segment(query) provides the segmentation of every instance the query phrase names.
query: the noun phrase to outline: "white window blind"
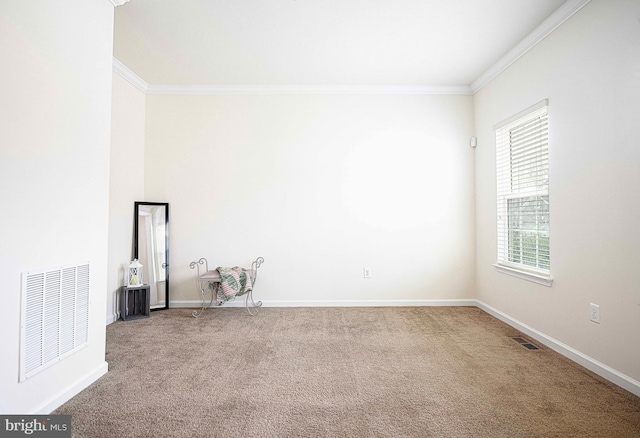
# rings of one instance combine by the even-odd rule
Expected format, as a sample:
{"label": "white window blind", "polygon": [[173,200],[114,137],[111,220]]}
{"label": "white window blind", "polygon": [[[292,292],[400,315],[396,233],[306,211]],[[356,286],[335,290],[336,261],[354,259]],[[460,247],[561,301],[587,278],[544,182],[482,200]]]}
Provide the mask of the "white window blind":
{"label": "white window blind", "polygon": [[550,277],[549,190],[548,129],[547,100],[545,100],[504,122],[496,127],[496,147],[497,181],[498,265],[517,271],[529,272],[538,277]]}

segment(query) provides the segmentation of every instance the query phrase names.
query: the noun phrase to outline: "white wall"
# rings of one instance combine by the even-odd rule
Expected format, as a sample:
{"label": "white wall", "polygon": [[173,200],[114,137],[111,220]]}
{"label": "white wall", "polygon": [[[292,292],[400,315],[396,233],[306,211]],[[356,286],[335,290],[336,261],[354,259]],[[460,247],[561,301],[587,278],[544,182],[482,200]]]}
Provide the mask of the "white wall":
{"label": "white wall", "polygon": [[[0,193],[2,242],[0,246],[0,334],[0,413],[49,412],[106,371],[104,310],[106,294],[108,223],[109,157],[113,7],[107,0],[75,0],[62,2],[10,0],[1,2],[0,11],[0,56],[3,64],[0,75]],[[87,347],[22,383],[18,383],[21,297],[21,274],[30,270],[86,262],[91,264],[89,342]]]}
{"label": "white wall", "polygon": [[[640,330],[640,195],[640,2],[633,0],[594,0],[515,64],[475,95],[475,122],[478,138],[476,174],[477,292],[478,299],[519,321],[638,381],[640,377],[640,351],[636,337]],[[495,151],[493,125],[545,98],[549,98],[551,238],[551,270],[554,280],[552,288],[548,288],[498,273],[491,265],[496,260]],[[589,321],[589,303],[599,304],[601,308],[601,325]]]}
{"label": "white wall", "polygon": [[[468,143],[474,127],[471,96],[291,95],[173,96],[148,95],[146,122],[145,194],[146,200],[171,203],[171,305],[192,304],[199,299],[190,262],[206,256],[212,269],[218,266],[248,265],[255,256],[265,257],[256,298],[273,303],[336,300],[412,300],[469,298],[474,296],[474,154]],[[373,278],[363,279],[363,266],[372,268]]]}
{"label": "white wall", "polygon": [[145,94],[114,72],[113,77],[110,172],[109,229],[109,263],[108,267],[106,321],[110,323],[118,318],[119,288],[124,284],[124,267],[128,265],[133,255],[134,202],[144,199],[145,96]]}

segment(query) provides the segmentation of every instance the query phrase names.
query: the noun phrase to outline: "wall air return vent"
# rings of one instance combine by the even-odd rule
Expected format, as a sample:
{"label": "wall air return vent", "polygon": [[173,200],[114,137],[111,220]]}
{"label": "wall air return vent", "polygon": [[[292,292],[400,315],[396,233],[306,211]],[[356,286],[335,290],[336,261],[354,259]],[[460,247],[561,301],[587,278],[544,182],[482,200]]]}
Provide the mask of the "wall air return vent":
{"label": "wall air return vent", "polygon": [[20,372],[19,381],[21,382],[83,347],[88,343],[89,301],[90,282],[89,277],[89,263],[46,270],[30,271],[22,275],[21,345],[20,358]]}

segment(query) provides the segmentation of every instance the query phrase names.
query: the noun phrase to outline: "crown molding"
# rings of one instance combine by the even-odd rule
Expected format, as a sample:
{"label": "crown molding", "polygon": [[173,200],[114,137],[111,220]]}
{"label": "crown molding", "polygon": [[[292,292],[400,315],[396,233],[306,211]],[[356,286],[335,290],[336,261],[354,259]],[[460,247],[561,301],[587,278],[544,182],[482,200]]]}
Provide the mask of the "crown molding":
{"label": "crown molding", "polygon": [[205,85],[200,86],[180,85],[150,85],[132,71],[116,58],[113,57],[113,70],[143,93],[150,95],[271,95],[279,94],[322,95],[472,95],[471,87],[465,85],[459,86],[429,86],[419,85],[415,86],[393,85],[217,85],[213,86]]}
{"label": "crown molding", "polygon": [[444,94],[465,95],[472,95],[470,86],[413,86],[391,85],[230,85],[208,86],[148,85],[147,94],[162,95],[231,95],[254,94],[267,95],[274,94],[329,95],[440,95]]}
{"label": "crown molding", "polygon": [[131,0],[107,0],[115,7],[117,7],[122,5],[130,1]]}
{"label": "crown molding", "polygon": [[149,84],[142,79],[113,56],[113,71],[118,74],[130,83],[135,87],[142,92],[146,94],[149,87]]}
{"label": "crown molding", "polygon": [[[113,62],[113,70],[145,94],[162,95],[265,95],[288,94],[313,95],[473,95],[503,72],[550,34],[590,2],[592,0],[568,0],[491,67],[469,85],[436,86],[420,85],[411,86],[399,85],[192,85],[150,85],[134,73],[114,57]],[[117,6],[125,3],[130,0],[108,0]]]}
{"label": "crown molding", "polygon": [[509,67],[570,18],[592,0],[568,0],[514,47],[509,51],[497,62],[474,81],[470,86],[473,95],[477,92]]}

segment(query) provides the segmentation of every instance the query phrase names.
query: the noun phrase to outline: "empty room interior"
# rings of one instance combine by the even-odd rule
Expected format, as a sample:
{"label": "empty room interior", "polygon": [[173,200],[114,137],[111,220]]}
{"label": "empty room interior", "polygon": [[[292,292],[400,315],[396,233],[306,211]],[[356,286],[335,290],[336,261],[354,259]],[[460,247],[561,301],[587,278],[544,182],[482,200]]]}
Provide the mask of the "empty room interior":
{"label": "empty room interior", "polygon": [[[240,332],[255,324],[277,337],[279,319],[310,324],[329,336],[357,332],[356,322],[339,332],[331,321],[347,324],[359,311],[370,324],[396,310],[425,320],[393,324],[388,336],[412,335],[431,319],[446,314],[464,328],[471,317],[541,348],[528,355],[552,354],[628,400],[628,436],[640,436],[640,256],[640,4],[638,0],[457,0],[453,1],[219,0],[72,0],[63,2],[8,0],[0,6],[3,69],[0,75],[0,197],[2,305],[0,309],[0,414],[50,414],[120,370],[115,339],[135,338],[152,324],[164,325],[169,315],[181,321],[183,341],[223,319]],[[166,308],[134,321],[122,321],[121,293],[133,255],[135,201],[169,204]],[[192,318],[204,299],[191,263],[205,257],[209,267],[248,266],[263,256],[252,297],[263,305],[256,316],[246,313],[244,296]],[[68,269],[86,276],[86,298],[67,313],[64,298],[52,309],[47,297],[40,304],[39,364],[29,373],[31,288],[38,274]],[[419,429],[373,429],[374,420],[362,435],[422,436]],[[68,317],[78,341],[63,351],[60,340]],[[265,435],[314,436],[309,430],[277,429],[261,428]],[[49,310],[56,313],[56,340],[46,338]],[[255,366],[266,376],[270,364],[265,353]],[[238,361],[242,363],[245,340],[236,337]],[[501,346],[505,351],[522,347],[509,339]],[[351,356],[349,368],[368,367]],[[467,424],[459,436],[474,436]],[[272,350],[271,364],[281,364]],[[325,315],[332,308],[341,318]]]}

